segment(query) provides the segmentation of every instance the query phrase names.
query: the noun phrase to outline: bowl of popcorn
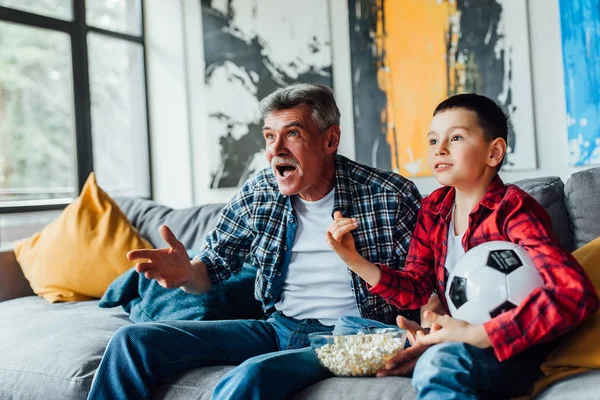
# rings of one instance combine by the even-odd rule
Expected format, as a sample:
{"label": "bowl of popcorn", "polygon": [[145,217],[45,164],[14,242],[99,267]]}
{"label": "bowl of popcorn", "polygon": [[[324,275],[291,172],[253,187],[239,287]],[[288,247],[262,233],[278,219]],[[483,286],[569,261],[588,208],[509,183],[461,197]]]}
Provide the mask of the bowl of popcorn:
{"label": "bowl of popcorn", "polygon": [[371,333],[348,335],[334,335],[330,332],[320,333],[312,333],[308,335],[312,347],[320,363],[331,371],[335,376],[373,376],[385,369],[386,363],[404,349],[406,338],[406,331],[397,329],[384,328],[375,330]]}

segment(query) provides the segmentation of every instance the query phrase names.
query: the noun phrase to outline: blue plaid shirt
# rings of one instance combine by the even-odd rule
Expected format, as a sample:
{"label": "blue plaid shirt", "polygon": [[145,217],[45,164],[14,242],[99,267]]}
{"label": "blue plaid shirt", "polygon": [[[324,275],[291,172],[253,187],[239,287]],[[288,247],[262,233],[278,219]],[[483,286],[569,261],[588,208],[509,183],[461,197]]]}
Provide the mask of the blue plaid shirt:
{"label": "blue plaid shirt", "polygon": [[[195,259],[201,260],[206,266],[213,285],[218,285],[240,270],[248,253],[252,262],[258,269],[255,287],[255,297],[262,302],[265,311],[270,310],[278,300],[286,277],[297,225],[297,221],[289,196],[281,195],[271,168],[266,168],[245,183],[241,189],[222,210],[215,229],[206,237],[204,245]],[[403,269],[420,204],[421,197],[415,185],[410,181],[397,174],[362,165],[338,155],[336,161],[334,211],[339,211],[346,217],[356,217],[359,223],[353,234],[358,252],[371,262],[384,264],[393,269]],[[363,317],[391,323],[400,312],[397,308],[387,303],[380,297],[371,293],[362,279],[349,270],[352,290],[358,307]]]}

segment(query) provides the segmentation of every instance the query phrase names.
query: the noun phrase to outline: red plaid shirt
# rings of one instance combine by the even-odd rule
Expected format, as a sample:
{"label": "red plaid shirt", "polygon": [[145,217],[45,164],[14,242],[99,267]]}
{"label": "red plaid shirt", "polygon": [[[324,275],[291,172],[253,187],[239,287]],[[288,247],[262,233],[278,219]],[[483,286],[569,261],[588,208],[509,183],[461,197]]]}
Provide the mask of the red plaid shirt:
{"label": "red plaid shirt", "polygon": [[[484,327],[491,341],[496,357],[503,361],[523,351],[532,345],[554,339],[572,329],[598,309],[598,299],[595,290],[581,266],[560,244],[552,232],[549,215],[537,201],[514,185],[504,185],[500,177],[496,176],[485,195],[469,216],[469,225],[463,236],[462,245],[466,251],[485,242],[499,240],[512,242],[524,247],[532,258],[545,283],[543,287],[535,290],[517,307],[501,314],[485,323]],[[444,308],[449,311],[444,294],[448,275],[445,265],[448,232],[455,195],[454,188],[444,187],[435,191],[423,201],[411,242],[404,270],[398,271],[381,266],[381,281],[369,289],[400,308],[414,309],[426,304],[432,292],[436,289]]]}

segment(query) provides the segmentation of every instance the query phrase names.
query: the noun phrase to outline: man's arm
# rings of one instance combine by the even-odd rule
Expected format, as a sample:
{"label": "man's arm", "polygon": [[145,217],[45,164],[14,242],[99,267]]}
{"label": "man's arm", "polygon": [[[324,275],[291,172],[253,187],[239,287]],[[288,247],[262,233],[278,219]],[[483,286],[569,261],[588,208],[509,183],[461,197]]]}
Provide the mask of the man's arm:
{"label": "man's arm", "polygon": [[369,286],[370,291],[380,296],[388,302],[400,308],[409,309],[415,309],[426,303],[434,289],[434,267],[433,252],[430,247],[426,224],[423,216],[420,212],[415,230],[410,246],[406,264],[402,270],[396,270],[383,265],[376,265],[368,261],[357,252],[351,232],[359,226],[355,218],[343,218],[340,212],[336,212],[332,223],[327,232],[327,241],[333,249],[350,269],[359,275]]}
{"label": "man's arm", "polygon": [[384,265],[380,265],[380,278],[377,285],[368,288],[371,292],[380,296],[390,303],[402,309],[415,309],[427,303],[435,287],[435,270],[434,257],[429,235],[429,223],[424,212],[420,210],[417,217],[416,225],[411,237],[407,255],[402,270],[397,270]]}
{"label": "man's arm", "polygon": [[191,262],[184,245],[180,242],[166,225],[160,227],[160,234],[169,247],[161,249],[130,251],[126,256],[131,260],[143,259],[136,266],[136,270],[140,273],[144,273],[147,279],[155,279],[162,286],[166,288],[181,288],[187,292],[196,294],[207,292],[214,285],[224,281],[239,270],[249,249],[253,232],[249,224],[254,190],[251,180],[243,187],[222,210],[216,226],[207,236],[203,248],[199,254]]}
{"label": "man's arm", "polygon": [[205,238],[204,244],[193,260],[200,262],[194,269],[194,283],[198,279],[202,280],[207,277],[210,281],[210,285],[203,283],[197,287],[195,286],[188,288],[194,291],[217,285],[227,280],[234,274],[238,273],[242,267],[256,233],[252,225],[253,215],[253,210],[256,205],[254,201],[255,184],[253,179],[245,183],[241,189],[222,210],[215,227]]}

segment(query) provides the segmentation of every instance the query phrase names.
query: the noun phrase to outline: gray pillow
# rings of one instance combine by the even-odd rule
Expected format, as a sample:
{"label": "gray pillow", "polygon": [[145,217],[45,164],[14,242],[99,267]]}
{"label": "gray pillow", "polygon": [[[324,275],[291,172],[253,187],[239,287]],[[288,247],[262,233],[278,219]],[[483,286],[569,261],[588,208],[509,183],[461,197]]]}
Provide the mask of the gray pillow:
{"label": "gray pillow", "polygon": [[549,214],[551,219],[553,232],[566,249],[570,252],[574,250],[573,243],[573,236],[571,231],[565,203],[564,184],[562,180],[558,177],[542,177],[538,178],[533,178],[525,179],[514,182],[514,184],[535,198],[546,210]]}
{"label": "gray pillow", "polygon": [[592,168],[574,173],[567,181],[565,189],[565,199],[572,230],[574,237],[574,250],[595,239],[600,236],[600,168]]}

